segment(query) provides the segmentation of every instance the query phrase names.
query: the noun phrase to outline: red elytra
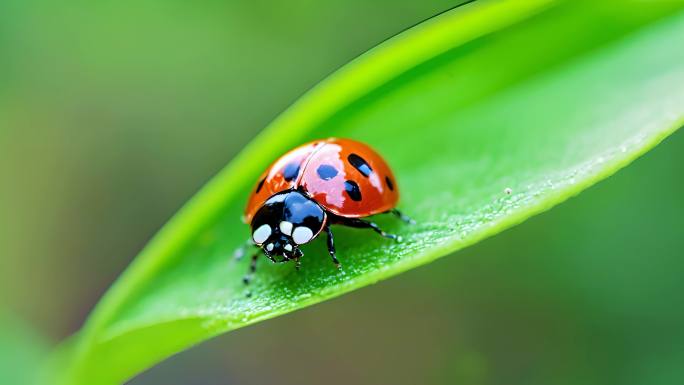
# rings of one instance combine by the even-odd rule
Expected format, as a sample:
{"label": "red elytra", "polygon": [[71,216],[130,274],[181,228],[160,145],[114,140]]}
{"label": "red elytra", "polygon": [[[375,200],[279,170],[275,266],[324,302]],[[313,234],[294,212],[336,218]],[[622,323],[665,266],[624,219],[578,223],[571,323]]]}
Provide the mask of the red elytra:
{"label": "red elytra", "polygon": [[280,192],[297,188],[328,211],[340,217],[357,218],[369,216],[389,211],[395,207],[399,198],[399,192],[393,173],[383,158],[370,147],[360,142],[349,139],[330,138],[323,140],[317,140],[302,145],[288,152],[275,161],[260,177],[249,199],[244,214],[245,223],[250,223],[254,215],[268,198]]}

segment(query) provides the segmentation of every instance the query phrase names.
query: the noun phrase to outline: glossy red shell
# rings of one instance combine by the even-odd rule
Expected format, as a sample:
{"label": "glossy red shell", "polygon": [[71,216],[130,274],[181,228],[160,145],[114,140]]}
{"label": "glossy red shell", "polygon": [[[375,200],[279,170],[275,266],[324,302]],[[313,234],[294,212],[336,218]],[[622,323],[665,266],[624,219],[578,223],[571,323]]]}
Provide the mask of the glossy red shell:
{"label": "glossy red shell", "polygon": [[244,214],[246,222],[250,223],[255,213],[270,196],[285,190],[299,188],[331,213],[345,217],[363,217],[385,212],[395,207],[399,198],[398,188],[393,173],[382,157],[367,145],[353,140],[332,138],[325,140],[317,140],[295,148],[278,159],[261,175],[250,197]]}

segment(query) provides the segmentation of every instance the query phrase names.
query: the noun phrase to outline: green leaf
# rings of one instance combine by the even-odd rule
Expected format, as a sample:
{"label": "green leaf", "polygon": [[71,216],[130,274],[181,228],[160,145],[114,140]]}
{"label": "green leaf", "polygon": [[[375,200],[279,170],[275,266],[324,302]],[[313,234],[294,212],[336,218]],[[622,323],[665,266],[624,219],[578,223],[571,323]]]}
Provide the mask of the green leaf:
{"label": "green leaf", "polygon": [[[323,301],[426,263],[495,234],[565,200],[620,169],[678,128],[684,121],[684,50],[674,48],[684,39],[684,5],[673,2],[563,2],[534,0],[477,2],[447,12],[398,35],[354,60],[314,88],[271,124],[161,230],[101,301],[81,332],[75,349],[65,349],[72,363],[62,379],[64,383],[118,384],[158,361],[212,336]],[[362,230],[334,228],[343,271],[335,271],[321,239],[305,249],[302,271],[296,272],[292,265],[272,265],[260,259],[256,280],[248,289],[240,282],[249,262],[232,260],[232,253],[250,236],[247,226],[239,222],[243,207],[259,173],[285,150],[311,139],[332,136],[354,138],[373,145],[392,165],[402,192],[401,208],[419,222],[410,227],[390,218],[376,218],[383,228],[402,235],[405,241],[399,245]]]}

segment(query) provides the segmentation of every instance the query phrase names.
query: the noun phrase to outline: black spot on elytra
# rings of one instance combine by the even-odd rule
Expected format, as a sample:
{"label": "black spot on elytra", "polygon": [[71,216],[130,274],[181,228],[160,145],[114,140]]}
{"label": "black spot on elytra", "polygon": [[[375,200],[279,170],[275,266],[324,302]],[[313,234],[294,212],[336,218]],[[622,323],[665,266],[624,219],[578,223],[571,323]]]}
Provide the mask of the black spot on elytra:
{"label": "black spot on elytra", "polygon": [[326,164],[323,164],[318,167],[317,172],[318,175],[321,179],[325,180],[329,180],[337,176],[338,172],[336,168],[330,165]]}
{"label": "black spot on elytra", "polygon": [[351,199],[355,201],[361,201],[362,198],[360,190],[358,184],[355,182],[350,180],[346,180],[348,181],[345,181],[345,190]]}
{"label": "black spot on elytra", "polygon": [[385,179],[387,186],[391,191],[394,191],[394,186],[391,179],[390,180],[389,176],[386,176]]}
{"label": "black spot on elytra", "polygon": [[299,173],[300,165],[297,163],[291,163],[287,165],[286,165],[283,171],[283,175],[284,179],[288,182],[290,182],[295,179],[298,175]]}
{"label": "black spot on elytra", "polygon": [[365,160],[356,154],[352,153],[347,158],[350,164],[353,166],[366,177],[367,177],[372,173],[372,169]]}
{"label": "black spot on elytra", "polygon": [[257,188],[256,189],[256,193],[258,194],[262,188],[264,184],[266,178],[263,178],[258,184]]}

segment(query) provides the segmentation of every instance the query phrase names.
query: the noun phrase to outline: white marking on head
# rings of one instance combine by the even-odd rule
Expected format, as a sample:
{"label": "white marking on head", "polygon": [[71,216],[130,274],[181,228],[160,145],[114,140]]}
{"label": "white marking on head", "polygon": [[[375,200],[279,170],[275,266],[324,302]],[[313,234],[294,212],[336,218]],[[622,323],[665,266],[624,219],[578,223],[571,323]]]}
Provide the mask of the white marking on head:
{"label": "white marking on head", "polygon": [[292,235],[293,224],[291,222],[285,221],[281,221],[279,225],[280,230],[283,234],[288,235]]}
{"label": "white marking on head", "polygon": [[263,224],[253,232],[252,237],[253,239],[256,244],[261,244],[267,240],[270,235],[271,235],[272,231],[269,225],[265,224]]}
{"label": "white marking on head", "polygon": [[292,234],[292,237],[295,243],[300,244],[298,245],[304,244],[308,242],[312,239],[314,234],[313,234],[312,230],[306,227],[302,226],[295,228]]}
{"label": "white marking on head", "polygon": [[284,247],[285,250],[291,252],[293,249],[292,245],[290,244],[286,244]]}
{"label": "white marking on head", "polygon": [[266,245],[266,250],[270,252],[271,251],[273,251],[274,247],[273,243],[270,243]]}

